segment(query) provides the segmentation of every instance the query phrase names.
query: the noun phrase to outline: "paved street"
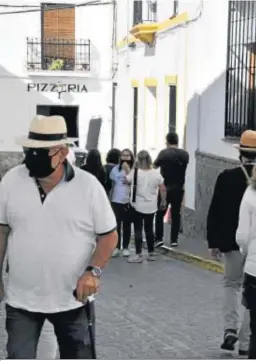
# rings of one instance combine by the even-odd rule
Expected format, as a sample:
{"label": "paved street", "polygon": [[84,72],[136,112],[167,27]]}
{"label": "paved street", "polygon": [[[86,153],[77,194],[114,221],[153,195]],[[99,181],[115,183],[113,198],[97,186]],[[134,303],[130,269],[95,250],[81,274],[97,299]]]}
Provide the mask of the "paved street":
{"label": "paved street", "polygon": [[[157,263],[129,264],[122,259],[113,259],[104,275],[103,280],[102,292],[97,301],[97,311],[98,357],[102,359],[175,359],[179,358],[186,359],[222,358],[225,356],[220,353],[219,346],[222,335],[221,300],[221,276],[195,267],[191,265],[159,256]],[[50,357],[55,351],[56,344],[51,342],[52,335],[50,331],[45,333],[41,344],[39,357]],[[0,340],[2,348],[1,359],[4,355],[3,351],[4,345],[3,322],[1,317],[1,329]]]}

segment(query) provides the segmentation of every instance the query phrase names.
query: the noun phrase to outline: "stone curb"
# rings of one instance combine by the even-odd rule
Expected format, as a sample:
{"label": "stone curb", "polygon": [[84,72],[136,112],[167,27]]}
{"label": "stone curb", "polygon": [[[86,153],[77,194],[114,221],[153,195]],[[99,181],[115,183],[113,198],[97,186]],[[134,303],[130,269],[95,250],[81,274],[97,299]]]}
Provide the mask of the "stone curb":
{"label": "stone curb", "polygon": [[176,249],[171,248],[166,246],[163,246],[159,249],[158,249],[160,253],[171,258],[181,261],[193,264],[194,265],[203,269],[222,274],[224,271],[224,266],[222,263],[204,258],[193,254],[189,253]]}

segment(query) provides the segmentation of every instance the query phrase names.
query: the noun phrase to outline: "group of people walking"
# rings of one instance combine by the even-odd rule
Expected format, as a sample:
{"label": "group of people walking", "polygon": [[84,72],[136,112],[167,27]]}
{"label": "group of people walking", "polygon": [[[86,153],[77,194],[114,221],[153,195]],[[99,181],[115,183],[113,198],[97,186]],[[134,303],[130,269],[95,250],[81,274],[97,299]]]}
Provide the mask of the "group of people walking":
{"label": "group of people walking", "polygon": [[[121,150],[113,149],[107,154],[106,165],[102,164],[101,155],[97,149],[90,150],[82,169],[72,166],[74,159],[67,146],[74,141],[68,139],[65,119],[59,116],[36,116],[31,123],[28,135],[16,141],[24,149],[24,162],[6,173],[0,183],[0,300],[6,300],[7,359],[35,359],[39,337],[46,318],[53,324],[59,347],[60,357],[64,359],[90,359],[95,357],[91,329],[94,322],[88,314],[93,315],[93,296],[99,291],[101,275],[106,264],[113,255],[124,254],[132,264],[142,262],[142,249],[143,229],[146,236],[149,260],[155,260],[154,248],[163,244],[163,219],[167,209],[171,205],[172,226],[170,237],[170,246],[177,247],[180,228],[180,215],[184,192],[185,175],[190,156],[186,151],[178,148],[179,139],[176,133],[168,133],[166,137],[166,148],[161,151],[154,162],[147,151],[141,150],[135,157],[129,149]],[[245,131],[238,146],[240,165],[234,169],[222,171],[217,180],[207,219],[207,237],[211,254],[215,258],[220,253],[224,253],[224,338],[221,348],[232,352],[239,340],[239,355],[256,359],[256,131]],[[241,327],[239,322],[238,301],[243,288],[244,319]],[[135,231],[135,256],[130,256],[129,247],[132,223]],[[7,283],[3,281],[5,253],[9,264]]]}
{"label": "group of people walking", "polygon": [[[256,131],[247,130],[241,135],[240,144],[236,146],[239,151],[239,165],[233,169],[225,170],[218,176],[213,195],[207,219],[207,236],[209,247],[211,254],[214,258],[218,257],[221,252],[224,256],[224,338],[220,348],[227,351],[234,351],[237,340],[239,343],[239,356],[251,359],[256,359]],[[239,306],[241,294],[241,290],[243,290],[243,315],[242,324],[240,324],[239,311]]]}
{"label": "group of people walking", "polygon": [[[85,164],[81,168],[86,171],[91,173],[96,177],[106,190],[116,217],[118,238],[118,242],[117,247],[113,254],[114,257],[121,255],[128,258],[128,262],[133,263],[143,263],[142,249],[144,231],[147,244],[148,254],[148,261],[155,261],[154,248],[163,245],[164,227],[164,216],[169,205],[171,205],[172,211],[172,215],[171,246],[175,248],[178,244],[178,239],[180,228],[181,209],[184,192],[185,175],[189,157],[187,152],[178,148],[178,135],[175,133],[169,133],[166,137],[166,148],[160,152],[154,163],[149,153],[145,150],[140,151],[135,159],[134,155],[131,150],[127,149],[122,150],[114,149],[110,150],[106,159],[106,165],[103,166],[100,153],[96,148],[89,151]],[[131,230],[132,224],[134,228],[135,244],[135,255],[130,254],[129,247],[131,236]]]}

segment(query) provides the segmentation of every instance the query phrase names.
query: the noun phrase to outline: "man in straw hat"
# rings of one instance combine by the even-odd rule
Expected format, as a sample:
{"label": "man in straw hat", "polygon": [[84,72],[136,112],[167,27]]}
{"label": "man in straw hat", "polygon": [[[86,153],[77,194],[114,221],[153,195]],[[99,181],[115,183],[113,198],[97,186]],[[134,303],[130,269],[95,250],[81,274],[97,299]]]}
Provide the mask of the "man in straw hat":
{"label": "man in straw hat", "polygon": [[[7,349],[8,359],[35,359],[38,341],[44,321],[48,319],[53,325],[59,346],[60,357],[64,359],[92,359],[85,305],[88,298],[99,290],[99,280],[102,269],[112,255],[117,243],[116,221],[104,189],[92,175],[71,166],[66,159],[68,152],[67,144],[71,141],[67,138],[67,130],[65,120],[62,116],[36,116],[32,121],[28,137],[17,140],[25,149],[25,163],[15,167],[5,174],[0,185],[0,251],[1,271],[6,248],[9,265],[8,283],[5,290],[1,281],[0,288],[1,297],[6,297],[6,328],[8,336]],[[8,229],[10,234],[5,237]]]}
{"label": "man in straw hat", "polygon": [[252,164],[256,159],[256,131],[248,130],[241,135],[240,144],[235,146],[239,151],[240,166],[233,169],[225,170],[218,176],[215,187],[207,219],[207,237],[210,253],[215,259],[220,253],[224,253],[224,339],[220,349],[228,351],[234,351],[237,340],[239,341],[239,354],[246,357],[248,353],[250,333],[249,324],[249,312],[244,309],[243,322],[239,330],[239,302],[243,280],[244,257],[240,252],[239,247],[236,242],[236,232],[238,225],[240,205],[245,191],[248,185],[253,165]]}

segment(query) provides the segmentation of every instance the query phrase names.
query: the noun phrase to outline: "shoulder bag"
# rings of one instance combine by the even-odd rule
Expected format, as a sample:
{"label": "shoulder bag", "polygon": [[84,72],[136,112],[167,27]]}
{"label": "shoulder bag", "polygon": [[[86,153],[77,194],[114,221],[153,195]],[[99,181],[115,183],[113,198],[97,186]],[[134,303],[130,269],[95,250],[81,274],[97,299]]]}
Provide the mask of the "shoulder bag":
{"label": "shoulder bag", "polygon": [[138,172],[138,168],[135,168],[134,171],[134,173],[132,185],[130,195],[130,201],[126,206],[126,210],[129,211],[134,211],[134,203],[136,202],[137,184]]}

